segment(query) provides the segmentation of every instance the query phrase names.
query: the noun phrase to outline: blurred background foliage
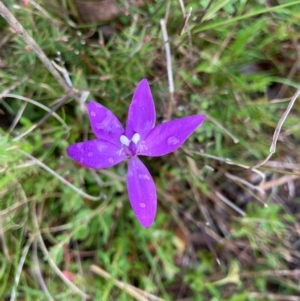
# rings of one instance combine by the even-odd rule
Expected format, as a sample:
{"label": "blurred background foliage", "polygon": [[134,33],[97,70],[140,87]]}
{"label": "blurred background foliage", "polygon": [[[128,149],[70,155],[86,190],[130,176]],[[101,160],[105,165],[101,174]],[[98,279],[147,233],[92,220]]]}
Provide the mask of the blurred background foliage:
{"label": "blurred background foliage", "polygon": [[[300,300],[300,275],[299,222],[300,204],[299,100],[294,106],[285,123],[279,138],[276,152],[269,161],[258,169],[250,170],[268,155],[275,127],[299,84],[300,52],[299,39],[300,1],[276,0],[272,1],[246,0],[126,0],[122,1],[28,0],[16,1],[8,0],[3,2],[61,72],[66,71],[79,96],[84,90],[89,92],[88,100],[94,99],[114,112],[124,124],[133,91],[141,77],[149,80],[155,101],[158,122],[196,113],[205,113],[208,117],[203,126],[199,128],[178,152],[159,158],[143,158],[156,183],[159,203],[155,224],[149,229],[142,228],[135,219],[128,200],[125,182],[127,168],[123,163],[113,168],[96,172],[79,165],[66,156],[66,146],[93,137],[84,105],[78,97],[66,96],[62,88],[29,47],[4,20],[0,19],[0,300],[183,300],[187,301],[218,300],[238,301],[249,300]],[[160,23],[162,17],[166,21],[172,57],[175,91],[174,95],[169,94],[166,58]],[[93,196],[99,195],[99,201],[94,202],[75,191],[68,183]],[[57,115],[49,114],[54,107]]]}

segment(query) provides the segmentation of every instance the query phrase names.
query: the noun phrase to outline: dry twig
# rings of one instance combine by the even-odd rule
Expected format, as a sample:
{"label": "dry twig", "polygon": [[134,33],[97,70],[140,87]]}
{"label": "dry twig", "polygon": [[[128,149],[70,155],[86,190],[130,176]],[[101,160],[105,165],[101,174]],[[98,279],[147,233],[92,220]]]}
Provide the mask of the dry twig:
{"label": "dry twig", "polygon": [[292,180],[299,178],[299,176],[297,175],[286,175],[284,176],[274,180],[269,181],[263,184],[260,188],[266,191],[274,187],[275,186],[280,186],[285,184]]}
{"label": "dry twig", "polygon": [[167,69],[168,76],[169,88],[170,98],[168,108],[167,117],[168,121],[171,117],[172,113],[172,109],[174,92],[174,88],[173,73],[172,66],[171,53],[168,35],[166,27],[166,24],[164,19],[160,19],[162,20],[160,21],[163,39],[164,44],[165,48],[166,55]]}
{"label": "dry twig", "polygon": [[254,166],[253,167],[253,168],[257,168],[265,164],[271,157],[276,151],[276,146],[280,133],[281,129],[293,106],[300,94],[300,87],[299,87],[294,95],[291,100],[286,110],[280,119],[278,123],[274,132],[272,143],[270,149],[270,153],[265,160],[264,160],[260,163]]}

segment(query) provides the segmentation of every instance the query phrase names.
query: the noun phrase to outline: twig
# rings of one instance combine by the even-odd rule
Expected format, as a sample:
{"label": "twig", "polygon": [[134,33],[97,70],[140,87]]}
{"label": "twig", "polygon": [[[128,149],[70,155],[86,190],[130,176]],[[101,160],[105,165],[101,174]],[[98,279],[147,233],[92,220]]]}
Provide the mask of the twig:
{"label": "twig", "polygon": [[188,13],[185,13],[183,22],[179,31],[178,34],[180,36],[182,35],[184,31],[187,27],[189,18],[190,18],[192,11],[192,7],[190,8]]}
{"label": "twig", "polygon": [[167,69],[169,85],[169,90],[170,94],[173,94],[174,92],[174,84],[173,77],[172,64],[171,53],[168,35],[166,27],[166,24],[163,18],[160,22],[161,26],[162,32],[166,55]]}
{"label": "twig", "polygon": [[296,175],[286,175],[282,177],[281,178],[269,181],[263,184],[260,188],[264,190],[265,191],[274,187],[275,186],[280,186],[287,183],[292,180],[298,179],[300,177]]}
{"label": "twig", "polygon": [[[282,126],[291,110],[297,98],[299,97],[300,93],[300,88],[298,88],[298,89],[292,98],[286,110],[280,119],[274,133],[272,144],[270,148],[270,152],[271,154],[275,153],[276,149],[276,146],[277,142]],[[262,164],[258,165],[261,166]]]}
{"label": "twig", "polygon": [[[293,65],[286,79],[291,80],[295,75],[298,71],[299,70],[300,54],[300,48],[297,46],[298,42],[294,39],[292,39],[292,43],[296,51],[297,55],[297,59]],[[280,89],[276,96],[277,99],[279,99],[283,97],[286,92],[288,88],[288,86],[287,84],[283,84]]]}
{"label": "twig", "polygon": [[180,7],[183,15],[184,18],[186,14],[186,12],[183,0],[179,0]]}
{"label": "twig", "polygon": [[169,17],[170,10],[171,2],[172,1],[168,0],[166,4],[166,12],[164,18],[165,22],[167,22]]}
{"label": "twig", "polygon": [[251,183],[247,181],[246,180],[239,177],[233,175],[229,173],[225,172],[225,176],[230,179],[234,181],[240,182],[241,183],[254,190],[256,190],[260,192],[261,194],[265,194],[265,192],[261,187],[254,185]]}
{"label": "twig", "polygon": [[258,164],[253,167],[253,168],[257,168],[265,164],[271,157],[276,151],[276,146],[280,133],[282,127],[295,102],[298,97],[299,97],[300,93],[300,87],[299,87],[294,95],[291,100],[286,110],[280,119],[276,127],[273,137],[272,143],[270,149],[270,153],[265,160]]}
{"label": "twig", "polygon": [[61,66],[55,63],[56,62],[52,60],[51,62],[54,66],[63,76],[65,80],[69,87],[72,87],[73,85],[69,75],[69,73],[65,67],[63,66]]}
{"label": "twig", "polygon": [[70,92],[68,91],[76,92],[70,88],[64,80],[51,63],[43,51],[35,41],[27,32],[19,22],[6,7],[2,2],[1,0],[0,3],[0,14],[9,24],[17,33],[28,45],[36,54],[45,66],[54,77],[65,92]]}
{"label": "twig", "polygon": [[293,200],[296,195],[296,190],[294,180],[290,179],[287,182],[288,189],[289,193],[289,197]]}
{"label": "twig", "polygon": [[167,115],[167,119],[170,119],[172,114],[172,109],[174,90],[174,86],[173,75],[172,66],[171,53],[168,35],[166,27],[166,24],[164,19],[161,19],[160,21],[162,33],[166,56],[167,68],[168,77],[169,87],[170,98]]}
{"label": "twig", "polygon": [[215,192],[215,194],[219,199],[230,207],[243,216],[247,215],[246,214],[244,211],[239,208],[224,196],[220,193],[219,192]]}
{"label": "twig", "polygon": [[86,90],[82,91],[81,95],[79,99],[79,105],[80,109],[82,112],[86,112],[87,110],[86,105],[85,107],[85,103],[87,99],[89,96],[90,92],[88,91],[84,91]]}
{"label": "twig", "polygon": [[183,0],[179,0],[179,3],[182,11],[183,17],[184,19],[181,27],[178,33],[179,37],[180,36],[184,33],[184,30],[186,30],[188,38],[189,51],[190,67],[191,71],[193,68],[193,47],[191,31],[189,27],[189,23],[188,22],[191,16],[192,11],[192,7],[190,7],[188,13],[186,13],[184,2]]}

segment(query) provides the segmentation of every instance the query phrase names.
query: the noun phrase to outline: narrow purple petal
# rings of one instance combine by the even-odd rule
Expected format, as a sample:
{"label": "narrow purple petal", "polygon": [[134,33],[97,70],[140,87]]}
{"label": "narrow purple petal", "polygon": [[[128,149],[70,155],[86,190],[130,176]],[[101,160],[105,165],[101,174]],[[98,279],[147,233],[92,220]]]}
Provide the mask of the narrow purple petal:
{"label": "narrow purple petal", "polygon": [[194,115],[163,123],[157,126],[150,132],[141,145],[141,150],[140,155],[153,156],[161,156],[169,153],[174,151],[181,146],[190,135],[195,131],[198,126],[200,126],[205,119],[205,115]]}
{"label": "narrow purple petal", "polygon": [[100,104],[94,101],[90,101],[87,106],[91,125],[94,132],[99,139],[108,141],[117,145],[121,145],[120,142],[120,137],[124,132],[122,125],[114,114],[109,110]]}
{"label": "narrow purple petal", "polygon": [[143,163],[136,157],[132,157],[129,161],[129,165],[127,177],[127,183],[129,199],[133,210],[138,220],[143,227],[150,227],[155,219],[157,203],[156,189],[152,178],[149,172]]}
{"label": "narrow purple petal", "polygon": [[84,142],[77,143],[70,145],[67,149],[67,153],[71,158],[88,167],[96,169],[108,168],[117,164],[126,158],[124,152],[121,147],[116,146],[116,145],[104,140],[95,139]]}
{"label": "narrow purple petal", "polygon": [[146,79],[141,80],[136,89],[132,99],[128,114],[128,119],[126,125],[126,135],[130,140],[134,133],[139,133],[142,140],[148,134],[155,125],[156,115],[154,103],[149,85]]}

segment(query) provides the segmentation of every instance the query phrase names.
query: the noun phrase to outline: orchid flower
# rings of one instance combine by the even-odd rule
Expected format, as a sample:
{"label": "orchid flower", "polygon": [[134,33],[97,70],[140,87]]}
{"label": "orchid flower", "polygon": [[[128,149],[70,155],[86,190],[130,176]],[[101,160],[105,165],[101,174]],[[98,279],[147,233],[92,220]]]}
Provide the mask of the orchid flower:
{"label": "orchid flower", "polygon": [[205,119],[205,115],[194,115],[163,123],[155,127],[156,115],[154,103],[149,85],[145,78],[138,85],[136,89],[130,106],[125,130],[120,122],[112,112],[100,104],[94,101],[90,101],[87,105],[91,126],[97,138],[83,142],[76,143],[71,145],[67,148],[67,154],[73,159],[90,168],[98,169],[109,168],[119,163],[124,160],[128,159],[127,187],[129,199],[133,210],[138,220],[143,227],[150,227],[154,221],[156,213],[157,203],[157,198],[155,184],[147,168],[137,156],[146,156],[153,157],[165,155],[178,149]]}

